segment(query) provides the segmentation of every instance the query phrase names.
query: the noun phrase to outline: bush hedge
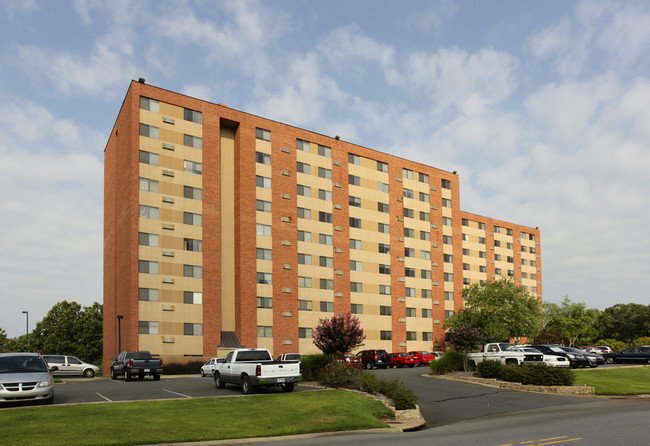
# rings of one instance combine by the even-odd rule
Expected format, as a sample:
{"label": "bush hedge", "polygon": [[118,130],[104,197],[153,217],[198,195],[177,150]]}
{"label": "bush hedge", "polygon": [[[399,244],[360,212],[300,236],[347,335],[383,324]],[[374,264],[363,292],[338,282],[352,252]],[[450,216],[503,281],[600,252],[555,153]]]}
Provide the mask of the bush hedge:
{"label": "bush hedge", "polygon": [[443,375],[451,372],[460,370],[464,370],[463,363],[463,358],[461,353],[454,351],[449,351],[441,357],[436,359],[430,363],[430,367],[433,373],[439,375]]}
{"label": "bush hedge", "polygon": [[509,365],[502,367],[501,374],[501,378],[506,381],[515,382],[519,382],[526,385],[555,386],[569,386],[575,384],[575,376],[569,368],[553,367],[543,364],[525,364],[520,366],[516,365]]}
{"label": "bush hedge", "polygon": [[396,410],[403,410],[414,409],[418,401],[418,398],[412,390],[404,386],[397,378],[391,381],[379,380],[379,393],[380,393],[390,398],[394,402]]}
{"label": "bush hedge", "polygon": [[201,374],[201,366],[205,363],[202,361],[190,361],[183,363],[174,363],[176,362],[165,363],[163,367],[163,373],[168,375],[187,374]]}
{"label": "bush hedge", "polygon": [[332,361],[332,357],[322,354],[317,354],[313,355],[302,356],[301,361],[303,370],[302,379],[306,381],[318,381],[322,379],[322,373],[326,366]]}
{"label": "bush hedge", "polygon": [[502,369],[503,366],[499,360],[485,360],[477,365],[477,369],[478,375],[484,378],[500,378]]}

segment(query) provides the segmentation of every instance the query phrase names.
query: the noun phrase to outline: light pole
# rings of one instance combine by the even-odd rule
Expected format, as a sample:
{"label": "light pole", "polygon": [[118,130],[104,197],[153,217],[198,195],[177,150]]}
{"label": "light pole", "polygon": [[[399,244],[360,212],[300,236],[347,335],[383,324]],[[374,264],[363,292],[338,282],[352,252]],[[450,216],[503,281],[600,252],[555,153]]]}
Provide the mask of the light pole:
{"label": "light pole", "polygon": [[121,346],[121,320],[123,319],[123,315],[117,315],[118,327],[118,354],[122,351]]}
{"label": "light pole", "polygon": [[29,312],[27,311],[22,311],[23,314],[26,314],[26,335],[27,349],[29,352]]}

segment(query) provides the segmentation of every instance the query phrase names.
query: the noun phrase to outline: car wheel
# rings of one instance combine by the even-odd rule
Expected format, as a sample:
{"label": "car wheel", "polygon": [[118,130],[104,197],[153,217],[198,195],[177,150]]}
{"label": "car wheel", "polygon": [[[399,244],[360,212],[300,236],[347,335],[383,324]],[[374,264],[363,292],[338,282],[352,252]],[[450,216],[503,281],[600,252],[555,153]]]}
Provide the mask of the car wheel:
{"label": "car wheel", "polygon": [[161,379],[161,375],[153,375],[153,379],[156,381],[160,380]]}
{"label": "car wheel", "polygon": [[91,369],[87,369],[83,371],[83,376],[87,378],[92,378],[96,375],[95,374],[94,370]]}
{"label": "car wheel", "polygon": [[398,368],[402,368],[403,366],[404,365],[400,362],[396,362],[396,367]]}
{"label": "car wheel", "polygon": [[281,385],[283,391],[286,392],[292,392],[294,389],[294,383],[285,383]]}
{"label": "car wheel", "polygon": [[614,358],[610,357],[608,357],[607,356],[606,361],[609,364],[613,364],[615,363]]}
{"label": "car wheel", "polygon": [[206,376],[203,370],[201,370],[201,377],[205,377]]}
{"label": "car wheel", "polygon": [[415,365],[416,364],[409,364],[409,368],[413,368]]}
{"label": "car wheel", "polygon": [[367,370],[371,370],[373,368],[373,364],[371,362],[367,362],[365,365],[365,367]]}
{"label": "car wheel", "polygon": [[650,364],[650,358],[647,358],[646,362],[648,363],[646,364]]}
{"label": "car wheel", "polygon": [[124,377],[125,381],[129,381],[131,380],[131,376],[129,375],[128,371],[125,371],[124,373]]}
{"label": "car wheel", "polygon": [[111,370],[111,378],[112,380],[116,380],[117,378],[117,373],[113,370]]}
{"label": "car wheel", "polygon": [[250,380],[248,376],[244,376],[243,378],[242,376],[242,385],[241,383],[242,389],[242,393],[245,394],[250,394],[252,389],[251,388]]}
{"label": "car wheel", "polygon": [[219,373],[215,373],[213,379],[214,377],[215,387],[218,389],[223,389],[225,386],[225,384],[222,379]]}

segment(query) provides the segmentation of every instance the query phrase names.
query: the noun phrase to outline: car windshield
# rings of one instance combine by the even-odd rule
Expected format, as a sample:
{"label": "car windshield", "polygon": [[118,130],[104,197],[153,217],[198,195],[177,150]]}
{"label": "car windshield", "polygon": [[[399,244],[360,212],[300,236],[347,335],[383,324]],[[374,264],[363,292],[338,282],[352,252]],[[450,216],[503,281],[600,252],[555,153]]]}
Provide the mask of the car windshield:
{"label": "car windshield", "polygon": [[40,373],[48,371],[45,363],[40,357],[34,356],[16,355],[14,356],[8,356],[0,357],[0,373],[23,373],[25,372]]}
{"label": "car windshield", "polygon": [[566,353],[566,351],[559,347],[552,346],[550,347],[549,347],[553,352],[560,353]]}
{"label": "car windshield", "polygon": [[502,351],[518,351],[516,346],[512,344],[509,344],[503,343],[499,345]]}

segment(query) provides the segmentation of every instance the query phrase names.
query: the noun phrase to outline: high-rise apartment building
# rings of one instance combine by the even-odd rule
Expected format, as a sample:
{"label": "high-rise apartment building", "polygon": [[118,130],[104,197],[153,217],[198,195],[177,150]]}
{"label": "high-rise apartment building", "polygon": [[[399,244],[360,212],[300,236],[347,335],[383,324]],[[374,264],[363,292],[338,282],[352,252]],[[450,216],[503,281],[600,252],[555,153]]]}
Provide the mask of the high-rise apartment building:
{"label": "high-rise apartment building", "polygon": [[315,133],[144,84],[132,81],[105,149],[104,320],[104,366],[122,349],[148,350],[168,360],[223,355],[223,351],[239,346],[268,348],[275,354],[290,352],[316,353],[310,334],[320,318],[350,311],[358,317],[367,336],[366,347],[396,351],[440,349],[445,344],[444,319],[463,307],[462,290],[465,285],[507,275],[541,299],[540,230],[460,211],[459,176],[449,172]]}

